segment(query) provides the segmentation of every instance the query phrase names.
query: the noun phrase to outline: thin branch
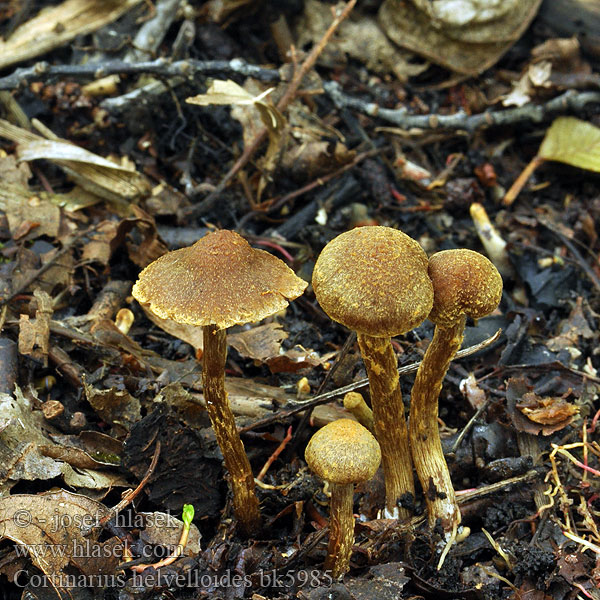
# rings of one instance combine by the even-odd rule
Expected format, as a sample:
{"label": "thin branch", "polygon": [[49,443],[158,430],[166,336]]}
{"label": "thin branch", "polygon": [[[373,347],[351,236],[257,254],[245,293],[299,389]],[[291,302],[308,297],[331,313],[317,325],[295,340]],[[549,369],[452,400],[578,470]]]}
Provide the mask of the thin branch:
{"label": "thin branch", "polygon": [[240,75],[273,82],[281,79],[278,70],[265,68],[247,63],[242,59],[236,58],[228,61],[220,60],[205,61],[189,59],[171,62],[163,57],[153,61],[137,62],[113,61],[98,63],[75,65],[52,65],[46,62],[39,62],[30,67],[16,69],[12,74],[0,79],[0,90],[13,90],[25,85],[32,81],[47,81],[53,78],[68,78],[88,80],[99,79],[113,74],[128,75],[148,74],[168,78],[177,76],[192,79],[200,75],[205,76],[223,76]]}
{"label": "thin branch", "polygon": [[365,101],[348,95],[343,92],[339,83],[332,81],[324,82],[325,92],[329,95],[338,108],[350,108],[370,116],[379,118],[403,129],[417,128],[422,129],[439,129],[462,130],[469,132],[485,127],[510,125],[525,121],[530,122],[543,122],[551,113],[577,112],[590,103],[600,103],[600,92],[578,92],[570,90],[542,105],[538,105],[531,103],[521,107],[503,110],[489,110],[479,114],[469,115],[462,110],[450,115],[433,114],[425,115],[411,115],[406,108],[394,109],[381,108],[378,104]]}

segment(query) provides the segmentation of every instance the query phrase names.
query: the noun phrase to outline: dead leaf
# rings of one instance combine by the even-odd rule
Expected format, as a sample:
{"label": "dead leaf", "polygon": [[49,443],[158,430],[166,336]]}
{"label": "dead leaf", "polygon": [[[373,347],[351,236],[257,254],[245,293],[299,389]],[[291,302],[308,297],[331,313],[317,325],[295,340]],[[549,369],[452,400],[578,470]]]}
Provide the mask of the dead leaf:
{"label": "dead leaf", "polygon": [[505,106],[523,106],[530,101],[535,92],[535,88],[542,87],[548,87],[552,69],[552,63],[549,61],[541,61],[529,65],[527,72],[515,83],[513,83],[513,90],[503,99],[502,104]]}
{"label": "dead leaf", "polygon": [[281,353],[266,360],[268,366],[272,373],[289,372],[296,372],[302,369],[313,368],[317,366],[326,364],[331,356],[321,357],[313,350],[306,349],[299,345],[293,348]]}
{"label": "dead leaf", "polygon": [[[319,57],[319,64],[331,67],[347,64],[347,56],[360,61],[370,69],[381,74],[393,72],[401,82],[407,81],[409,77],[415,76],[427,69],[428,65],[421,61],[415,61],[415,56],[411,53],[395,47],[385,35],[375,19],[364,13],[354,19],[351,17],[341,23],[337,35],[331,39]],[[316,0],[307,0],[304,4],[304,13],[297,21],[295,31],[297,47],[302,48],[318,43],[323,37],[331,19],[330,4]]]}
{"label": "dead leaf", "polygon": [[284,152],[280,165],[281,170],[291,177],[300,181],[313,179],[331,172],[351,162],[356,157],[356,152],[349,150],[342,142],[310,141],[300,144],[295,144]]}
{"label": "dead leaf", "polygon": [[129,430],[141,417],[141,408],[139,400],[130,395],[127,390],[120,390],[113,388],[105,390],[100,390],[93,387],[84,381],[84,389],[86,397],[91,406],[102,419],[113,426],[117,437],[126,434]]}
{"label": "dead leaf", "polygon": [[23,188],[27,188],[28,182],[32,175],[28,164],[24,163],[18,163],[14,155],[0,156],[0,179],[3,183],[3,185],[10,184],[15,184]]}
{"label": "dead leaf", "polygon": [[35,17],[19,26],[10,36],[7,40],[0,40],[0,68],[5,68],[16,63],[39,56],[65,44],[79,35],[83,35],[95,31],[117,19],[133,7],[141,2],[141,0],[124,0],[120,2],[104,2],[99,4],[96,0],[66,0],[55,6],[49,7],[39,12]]}
{"label": "dead leaf", "polygon": [[70,285],[73,271],[74,260],[71,252],[65,252],[58,259],[54,258],[58,250],[47,243],[38,240],[29,248],[21,247],[17,255],[17,264],[13,273],[12,290],[19,289],[23,284],[31,279],[32,275],[36,274],[41,266],[51,262],[51,266],[41,274],[37,275],[34,282],[24,291],[31,291],[34,286],[53,296]]}
{"label": "dead leaf", "polygon": [[279,323],[273,322],[254,327],[238,333],[228,334],[227,339],[227,343],[237,350],[241,356],[252,359],[262,361],[279,354],[281,346],[281,342],[289,336]]}
{"label": "dead leaf", "polygon": [[128,207],[126,200],[132,200],[149,193],[151,186],[148,178],[129,167],[125,167],[89,152],[65,140],[61,140],[50,130],[39,122],[32,122],[48,139],[0,119],[0,135],[18,144],[17,151],[22,160],[48,159],[59,166],[77,183],[86,190],[115,203],[125,211]]}
{"label": "dead leaf", "polygon": [[108,513],[105,506],[89,498],[62,490],[40,495],[19,494],[0,498],[0,528],[1,538],[13,541],[19,554],[26,551],[32,562],[46,575],[48,584],[59,593],[69,597],[69,590],[76,586],[68,586],[67,568],[72,565],[85,575],[89,576],[112,572],[121,561],[123,546],[113,538],[105,542],[97,542],[101,528],[93,529],[100,519]]}
{"label": "dead leaf", "polygon": [[32,193],[21,185],[15,183],[11,184],[3,182],[0,194],[0,210],[5,211],[12,237],[19,236],[19,231],[23,224],[27,222],[31,223],[33,217],[37,227],[30,228],[26,234],[30,240],[42,236],[47,236],[51,238],[57,237],[60,225],[60,209],[53,202],[38,195]]}
{"label": "dead leaf", "polygon": [[36,315],[34,321],[29,320],[29,315],[25,314],[20,314],[18,345],[19,354],[30,356],[36,360],[41,361],[46,368],[48,360],[49,338],[50,332],[49,330],[50,322],[53,312],[52,298],[42,290],[36,289],[33,294],[37,301]]}
{"label": "dead leaf", "polygon": [[176,322],[169,319],[163,319],[157,316],[142,305],[142,308],[147,318],[165,332],[191,345],[197,351],[203,349],[203,336],[202,327],[185,324]]}
{"label": "dead leaf", "polygon": [[168,248],[158,233],[154,219],[140,207],[132,204],[131,211],[135,216],[118,221],[105,221],[99,224],[89,236],[90,241],[85,244],[82,255],[85,260],[99,262],[106,265],[118,249],[125,245],[128,251],[130,260],[142,268],[166,252]]}
{"label": "dead leaf", "polygon": [[557,117],[546,133],[538,152],[539,159],[556,161],[580,168],[600,173],[600,128],[574,117]]}
{"label": "dead leaf", "polygon": [[486,401],[486,392],[478,386],[474,373],[470,372],[468,376],[460,382],[459,389],[467,399],[471,407],[475,410],[479,409]]}
{"label": "dead leaf", "polygon": [[475,75],[492,66],[521,36],[537,13],[542,0],[511,0],[504,2],[481,2],[468,0],[460,4],[460,9],[456,9],[456,3],[451,0],[432,2],[428,0],[384,0],[378,15],[379,21],[386,34],[399,46],[413,51],[444,67],[465,75]]}
{"label": "dead leaf", "polygon": [[562,429],[572,422],[574,415],[578,413],[578,408],[559,397],[547,397],[543,398],[534,393],[524,377],[510,378],[507,383],[507,412],[515,428],[519,431],[537,435],[541,433],[546,436]]}
{"label": "dead leaf", "polygon": [[26,398],[17,386],[13,395],[0,394],[0,495],[7,492],[20,480],[50,479],[61,476],[63,472],[62,463],[56,461],[41,454],[38,449],[38,445],[47,445],[49,440],[42,432],[42,428],[48,429],[42,412],[33,410],[31,401]]}
{"label": "dead leaf", "polygon": [[566,421],[570,422],[573,416],[578,413],[578,408],[559,397],[547,397],[543,398],[532,392],[528,392],[523,395],[521,401],[516,403],[516,407],[528,418],[532,421],[544,425],[555,425],[560,424],[564,427]]}
{"label": "dead leaf", "polygon": [[586,339],[591,339],[594,334],[582,310],[582,297],[578,296],[575,305],[567,319],[561,322],[558,335],[548,340],[547,347],[551,350],[557,352],[563,350],[567,350],[570,354],[572,358],[576,358],[582,354],[578,347],[579,337]]}

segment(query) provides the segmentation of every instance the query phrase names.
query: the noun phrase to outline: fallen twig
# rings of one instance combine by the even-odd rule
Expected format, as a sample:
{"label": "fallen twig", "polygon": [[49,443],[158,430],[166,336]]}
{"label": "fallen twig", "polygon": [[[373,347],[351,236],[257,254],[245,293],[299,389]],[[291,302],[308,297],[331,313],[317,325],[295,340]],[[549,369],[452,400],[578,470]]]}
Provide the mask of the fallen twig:
{"label": "fallen twig", "polygon": [[547,118],[551,113],[577,112],[590,103],[600,103],[600,92],[577,92],[570,90],[544,104],[538,105],[530,103],[518,108],[502,110],[489,110],[479,114],[471,115],[461,110],[451,115],[434,114],[424,115],[411,115],[406,108],[394,109],[381,108],[378,104],[352,97],[344,93],[340,84],[334,81],[327,81],[323,86],[326,92],[334,102],[338,108],[350,108],[371,116],[380,118],[403,129],[417,128],[422,129],[440,129],[463,130],[471,132],[483,127],[510,125],[525,121],[534,122],[540,122]]}
{"label": "fallen twig", "polygon": [[242,59],[202,61],[202,60],[189,59],[172,62],[167,59],[161,58],[152,61],[136,62],[114,61],[99,63],[72,65],[52,65],[46,62],[39,62],[30,67],[16,69],[12,74],[0,79],[0,90],[14,90],[33,81],[48,80],[52,78],[99,79],[113,74],[128,75],[148,74],[168,78],[178,76],[192,79],[198,75],[209,76],[222,76],[241,75],[245,77],[252,77],[265,81],[279,81],[281,78],[278,70],[265,68],[247,63]]}

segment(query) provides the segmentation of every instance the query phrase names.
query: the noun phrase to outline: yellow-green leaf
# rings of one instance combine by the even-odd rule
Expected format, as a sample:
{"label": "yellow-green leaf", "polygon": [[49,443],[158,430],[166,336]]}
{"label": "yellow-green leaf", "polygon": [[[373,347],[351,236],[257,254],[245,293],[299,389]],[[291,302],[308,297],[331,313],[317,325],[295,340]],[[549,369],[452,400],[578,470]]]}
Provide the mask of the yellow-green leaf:
{"label": "yellow-green leaf", "polygon": [[589,123],[573,117],[559,117],[552,124],[548,130],[537,155],[542,159],[560,162],[591,171],[600,172],[600,128]]}

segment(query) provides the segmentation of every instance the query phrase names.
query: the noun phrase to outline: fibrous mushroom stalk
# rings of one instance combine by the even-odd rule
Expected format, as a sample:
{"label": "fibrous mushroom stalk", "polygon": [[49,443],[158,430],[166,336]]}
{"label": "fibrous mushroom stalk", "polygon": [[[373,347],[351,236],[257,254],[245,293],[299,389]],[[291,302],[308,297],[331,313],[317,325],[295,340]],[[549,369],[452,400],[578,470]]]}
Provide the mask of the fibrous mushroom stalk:
{"label": "fibrous mushroom stalk", "polygon": [[354,484],[337,484],[330,481],[329,488],[331,493],[330,508],[330,522],[329,541],[326,559],[324,565],[325,571],[331,571],[332,578],[336,579],[343,575],[349,570],[349,566],[354,536],[353,498],[354,492]]}
{"label": "fibrous mushroom stalk", "polygon": [[442,386],[442,382],[452,359],[461,346],[467,317],[463,316],[455,325],[447,328],[436,326],[433,338],[427,350],[416,376],[411,395],[411,409],[409,428],[413,461],[427,501],[428,518],[431,528],[440,519],[444,531],[455,532],[461,520],[461,516],[450,476],[444,456],[438,428],[438,399]]}
{"label": "fibrous mushroom stalk", "polygon": [[413,499],[415,495],[411,457],[408,440],[408,434],[397,368],[397,360],[390,338],[375,337],[359,333],[358,341],[365,366],[367,371],[372,399],[373,421],[375,436],[380,445],[385,479],[387,516],[408,519],[413,514],[405,508],[399,508],[398,501],[409,493]]}
{"label": "fibrous mushroom stalk", "polygon": [[233,511],[244,534],[249,536],[260,531],[261,523],[258,500],[255,493],[254,477],[230,407],[225,387],[225,367],[227,354],[226,331],[213,325],[203,326],[204,349],[202,374],[203,390],[208,414],[215,432],[216,439],[223,455],[226,467],[230,475],[233,498]]}

